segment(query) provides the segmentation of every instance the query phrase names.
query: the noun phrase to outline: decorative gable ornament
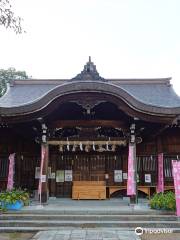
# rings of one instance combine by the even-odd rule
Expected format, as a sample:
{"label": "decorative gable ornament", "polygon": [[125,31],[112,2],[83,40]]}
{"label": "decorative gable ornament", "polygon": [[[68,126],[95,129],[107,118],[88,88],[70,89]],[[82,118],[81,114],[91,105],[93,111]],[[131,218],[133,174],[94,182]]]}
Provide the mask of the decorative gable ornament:
{"label": "decorative gable ornament", "polygon": [[106,80],[100,76],[98,72],[97,73],[96,65],[91,61],[91,57],[89,57],[89,60],[84,67],[83,71],[75,77],[70,80],[75,81],[86,81],[84,80],[93,81],[108,81]]}

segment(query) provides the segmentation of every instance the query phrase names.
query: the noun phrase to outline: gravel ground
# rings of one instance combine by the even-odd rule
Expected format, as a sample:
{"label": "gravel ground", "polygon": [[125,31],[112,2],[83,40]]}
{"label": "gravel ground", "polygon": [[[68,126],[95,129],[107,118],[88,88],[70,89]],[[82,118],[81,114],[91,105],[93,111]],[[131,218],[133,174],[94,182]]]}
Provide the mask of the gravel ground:
{"label": "gravel ground", "polygon": [[34,233],[20,233],[14,232],[16,233],[0,233],[0,240],[29,240],[33,237]]}
{"label": "gravel ground", "polygon": [[144,234],[140,236],[141,240],[180,240],[180,233],[172,233],[168,234]]}

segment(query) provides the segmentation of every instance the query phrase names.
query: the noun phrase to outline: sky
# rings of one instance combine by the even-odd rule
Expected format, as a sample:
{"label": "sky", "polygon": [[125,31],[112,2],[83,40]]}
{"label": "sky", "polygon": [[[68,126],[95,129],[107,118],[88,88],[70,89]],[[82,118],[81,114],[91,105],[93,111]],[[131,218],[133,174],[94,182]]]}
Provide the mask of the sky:
{"label": "sky", "polygon": [[0,27],[0,41],[1,45],[0,54],[0,68],[5,68],[14,67],[18,70],[25,70],[28,74],[34,78],[72,78],[80,72],[90,56],[95,64],[100,75],[105,78],[147,78],[172,77],[172,83],[176,92],[180,95],[180,0],[13,0],[12,3],[15,13],[24,19],[22,24],[26,33],[17,36],[13,31]]}

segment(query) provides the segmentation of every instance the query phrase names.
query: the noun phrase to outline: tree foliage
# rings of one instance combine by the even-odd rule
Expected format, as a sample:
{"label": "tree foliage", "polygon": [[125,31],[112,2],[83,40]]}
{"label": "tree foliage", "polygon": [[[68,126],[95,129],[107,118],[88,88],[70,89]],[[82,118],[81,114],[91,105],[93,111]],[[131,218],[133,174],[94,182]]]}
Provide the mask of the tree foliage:
{"label": "tree foliage", "polygon": [[7,88],[7,84],[10,83],[14,80],[20,79],[21,80],[28,79],[31,77],[28,77],[27,73],[24,71],[16,71],[16,69],[14,68],[8,68],[7,70],[1,69],[0,70],[0,96],[4,95],[5,91],[6,93]]}
{"label": "tree foliage", "polygon": [[22,20],[23,19],[18,16],[15,16],[15,15],[12,9],[11,0],[0,0],[0,25],[2,25],[6,28],[10,28],[14,30],[15,32],[20,34],[21,33],[23,32],[21,24]]}

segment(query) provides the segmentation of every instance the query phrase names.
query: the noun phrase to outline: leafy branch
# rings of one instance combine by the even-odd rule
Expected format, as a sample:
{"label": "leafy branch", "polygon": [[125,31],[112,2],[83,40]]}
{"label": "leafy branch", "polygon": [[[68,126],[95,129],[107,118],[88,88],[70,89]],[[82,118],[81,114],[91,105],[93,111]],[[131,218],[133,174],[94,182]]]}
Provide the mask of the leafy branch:
{"label": "leafy branch", "polygon": [[24,32],[22,28],[21,21],[22,23],[22,18],[18,16],[15,16],[14,12],[12,10],[12,5],[10,4],[10,0],[0,0],[0,25],[2,25],[6,28],[9,28],[13,30],[16,34],[20,34]]}

